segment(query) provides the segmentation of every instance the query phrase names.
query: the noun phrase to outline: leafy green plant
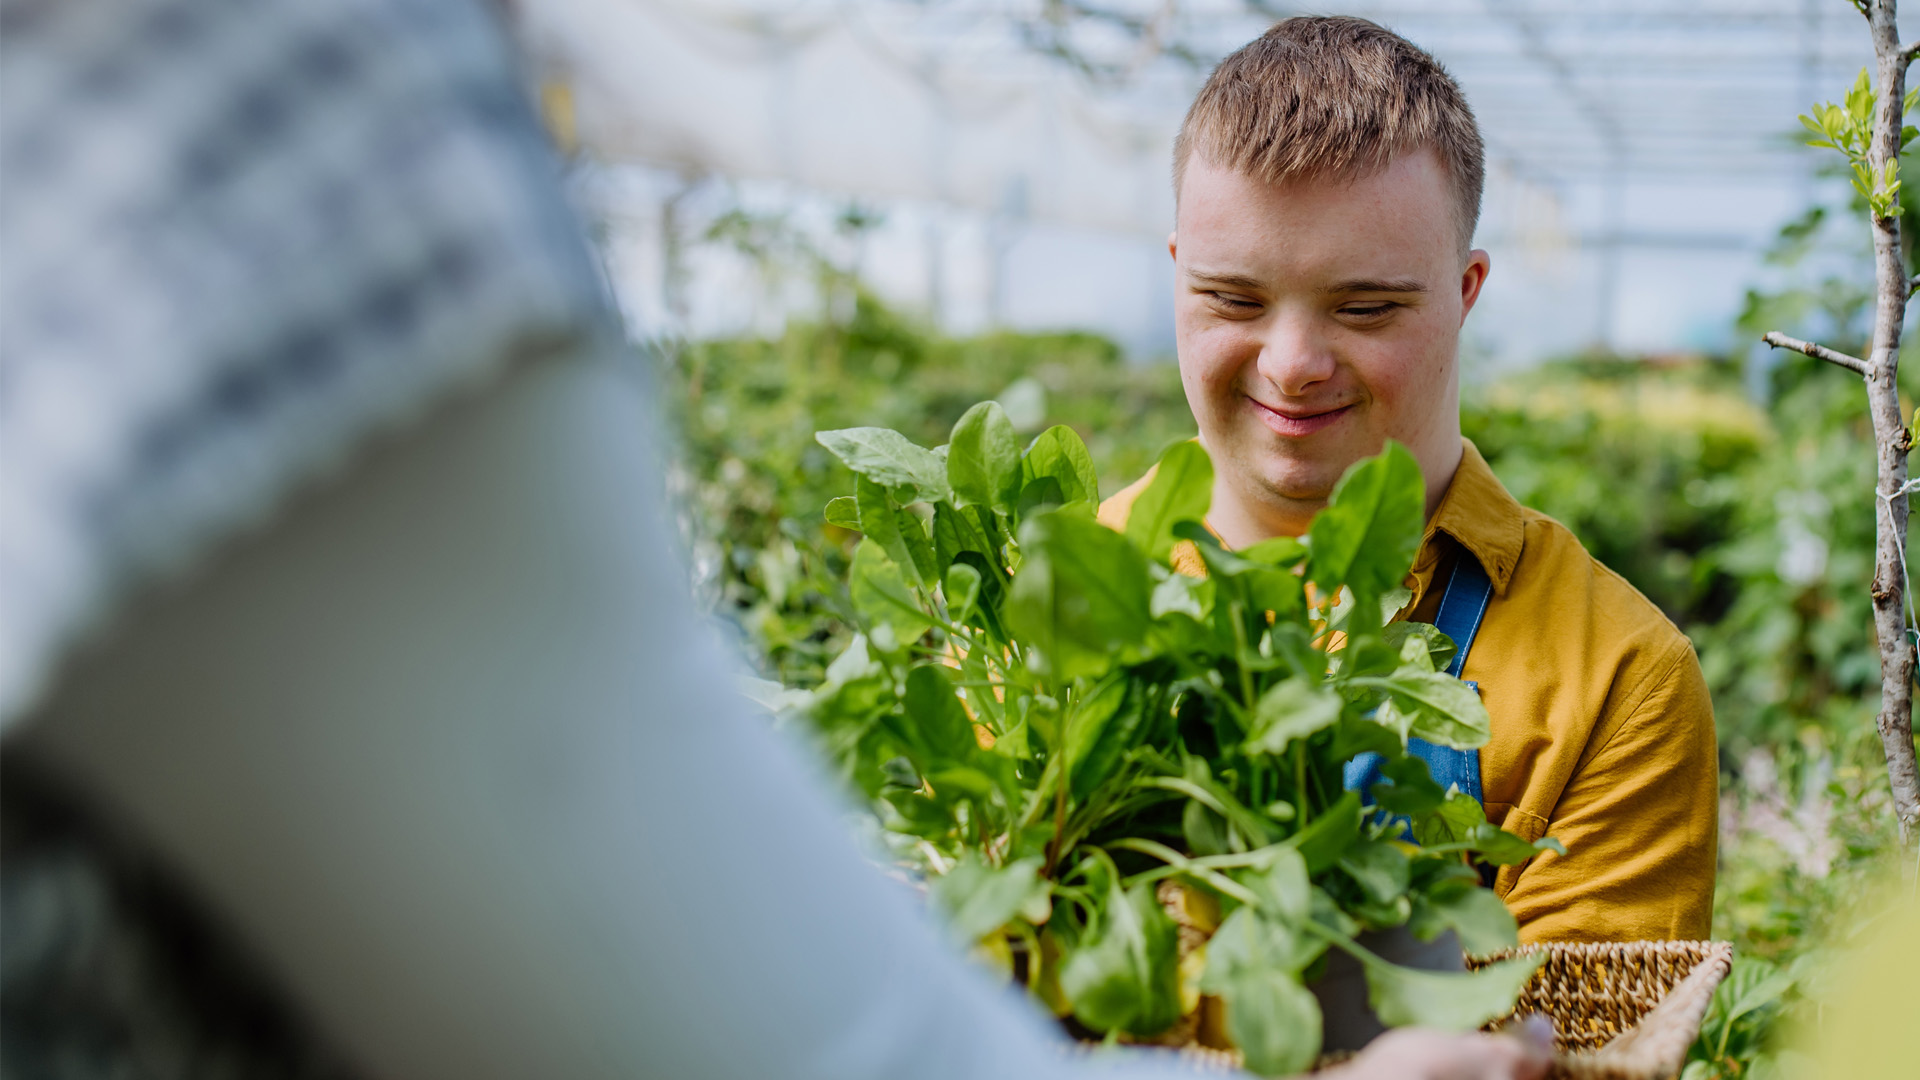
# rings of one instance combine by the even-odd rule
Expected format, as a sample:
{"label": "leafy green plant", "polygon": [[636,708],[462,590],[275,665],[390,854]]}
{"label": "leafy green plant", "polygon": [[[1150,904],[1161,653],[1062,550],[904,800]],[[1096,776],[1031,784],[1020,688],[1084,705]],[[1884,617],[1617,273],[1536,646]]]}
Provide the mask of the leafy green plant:
{"label": "leafy green plant", "polygon": [[[1544,849],[1489,825],[1474,798],[1440,788],[1405,747],[1408,736],[1463,749],[1485,742],[1489,719],[1473,690],[1443,672],[1454,646],[1429,625],[1386,620],[1408,600],[1402,585],[1421,535],[1425,487],[1411,453],[1397,445],[1349,470],[1304,539],[1281,538],[1227,552],[1201,524],[1212,494],[1213,465],[1196,442],[1173,445],[1134,506],[1124,535],[1097,522],[1099,484],[1086,446],[1065,426],[1045,430],[1024,449],[1001,406],[987,401],[965,412],[942,447],[929,450],[886,428],[821,431],[818,441],[856,473],[856,492],[827,504],[827,521],[862,534],[848,573],[858,632],[799,705],[851,784],[872,801],[901,861],[923,876],[959,936],[1006,960],[1040,1001],[1092,1032],[1147,1037],[1174,1025],[1202,990],[1225,1002],[1228,1031],[1254,1070],[1273,1075],[1306,1067],[1320,1051],[1319,1006],[1308,988],[1330,947],[1362,963],[1375,1010],[1386,1023],[1468,1028],[1507,1011],[1539,961],[1523,956],[1469,974],[1417,971],[1390,963],[1355,939],[1364,932],[1405,926],[1424,941],[1450,930],[1474,953],[1514,944],[1515,922],[1469,861],[1514,865]],[[1222,916],[1198,963],[1182,964],[1176,925],[1155,894],[1169,880]],[[1372,807],[1342,785],[1342,764],[1363,751],[1384,757]],[[1193,545],[1209,571],[1201,580],[1171,567],[1177,545]]]}
{"label": "leafy green plant", "polygon": [[1777,1011],[1782,1000],[1794,986],[1794,977],[1767,961],[1739,956],[1714,995],[1680,1080],[1726,1080],[1746,1074],[1764,1059],[1768,1022]]}

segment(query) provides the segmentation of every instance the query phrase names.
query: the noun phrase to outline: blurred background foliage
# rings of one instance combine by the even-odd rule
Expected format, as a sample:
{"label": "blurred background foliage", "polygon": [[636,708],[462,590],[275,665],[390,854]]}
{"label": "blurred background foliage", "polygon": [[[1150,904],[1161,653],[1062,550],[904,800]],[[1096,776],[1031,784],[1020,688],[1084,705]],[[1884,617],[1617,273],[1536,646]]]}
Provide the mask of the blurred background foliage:
{"label": "blurred background foliage", "polygon": [[[1733,941],[1741,959],[1710,1014],[1684,1080],[1772,1074],[1778,1067],[1784,1021],[1814,1023],[1835,963],[1876,917],[1860,907],[1898,848],[1877,737],[1878,663],[1867,596],[1874,534],[1873,456],[1861,385],[1841,371],[1800,356],[1754,352],[1732,357],[1586,355],[1556,359],[1463,391],[1463,427],[1518,499],[1566,523],[1596,555],[1658,604],[1695,641],[1715,699],[1723,778],[1715,936]],[[1108,494],[1139,476],[1169,443],[1194,434],[1175,366],[1127,364],[1114,344],[1094,335],[1000,333],[952,339],[876,299],[856,277],[770,220],[730,214],[706,238],[814,276],[821,313],[773,338],[653,343],[684,448],[674,474],[698,588],[770,679],[813,682],[848,634],[843,580],[855,536],[823,521],[824,502],[852,490],[852,477],[812,439],[815,430],[867,424],[893,427],[935,446],[972,402],[995,397],[1026,434],[1063,422],[1086,438]],[[1862,350],[1870,273],[1861,218],[1850,207],[1816,208],[1783,230],[1769,256],[1785,286],[1749,295],[1737,329],[1746,341],[1771,328],[1855,352]],[[872,219],[853,209],[842,224],[855,231]],[[1809,257],[1837,245],[1844,259]]]}

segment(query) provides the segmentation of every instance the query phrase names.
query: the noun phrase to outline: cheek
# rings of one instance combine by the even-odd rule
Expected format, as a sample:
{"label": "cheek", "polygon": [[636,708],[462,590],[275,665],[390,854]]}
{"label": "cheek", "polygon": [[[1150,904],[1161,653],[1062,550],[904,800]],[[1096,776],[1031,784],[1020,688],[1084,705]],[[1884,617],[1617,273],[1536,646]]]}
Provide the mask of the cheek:
{"label": "cheek", "polygon": [[1216,389],[1237,386],[1242,371],[1258,357],[1260,346],[1258,341],[1245,325],[1209,317],[1197,317],[1184,313],[1176,322],[1176,343],[1183,381],[1190,392],[1203,387]]}
{"label": "cheek", "polygon": [[1364,372],[1363,378],[1376,402],[1385,405],[1390,412],[1403,415],[1423,412],[1441,399],[1450,376],[1453,339],[1430,320],[1423,320],[1421,324],[1407,327],[1408,333],[1391,339],[1370,342],[1363,361],[1354,366]]}

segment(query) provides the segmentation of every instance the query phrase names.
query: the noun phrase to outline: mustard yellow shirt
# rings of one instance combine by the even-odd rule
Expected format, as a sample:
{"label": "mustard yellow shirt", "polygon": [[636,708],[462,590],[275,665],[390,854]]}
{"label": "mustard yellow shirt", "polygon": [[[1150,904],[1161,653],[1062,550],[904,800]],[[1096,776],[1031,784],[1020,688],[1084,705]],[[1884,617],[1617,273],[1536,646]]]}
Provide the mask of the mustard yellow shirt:
{"label": "mustard yellow shirt", "polygon": [[[1415,595],[1402,617],[1431,622],[1453,558],[1476,557],[1496,590],[1461,675],[1477,683],[1492,720],[1491,739],[1480,751],[1483,794],[1489,820],[1531,841],[1551,834],[1565,844],[1567,855],[1544,854],[1521,866],[1501,868],[1494,887],[1519,921],[1522,942],[1705,938],[1709,934],[1717,839],[1718,765],[1711,701],[1690,641],[1648,599],[1589,554],[1565,526],[1515,501],[1470,441],[1465,439],[1463,461],[1428,526],[1407,584]],[[1152,474],[1103,502],[1100,520],[1121,529]],[[1196,552],[1175,560],[1183,572],[1204,574]]]}

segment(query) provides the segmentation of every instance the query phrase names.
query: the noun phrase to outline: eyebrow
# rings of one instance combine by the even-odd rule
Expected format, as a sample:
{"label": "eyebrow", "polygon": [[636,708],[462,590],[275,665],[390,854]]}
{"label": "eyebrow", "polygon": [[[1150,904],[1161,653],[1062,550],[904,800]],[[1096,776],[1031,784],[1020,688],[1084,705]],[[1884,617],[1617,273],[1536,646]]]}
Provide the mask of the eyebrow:
{"label": "eyebrow", "polygon": [[1265,286],[1261,280],[1252,276],[1230,273],[1216,273],[1196,270],[1189,272],[1189,276],[1198,282],[1210,285],[1216,285],[1252,291],[1263,291]]}
{"label": "eyebrow", "polygon": [[1428,291],[1426,284],[1416,279],[1356,279],[1334,283],[1320,291],[1326,294],[1365,293],[1423,293]]}
{"label": "eyebrow", "polygon": [[[1424,293],[1429,290],[1425,283],[1416,279],[1351,279],[1334,283],[1320,290],[1323,294],[1334,295],[1353,293]],[[1243,274],[1210,272],[1195,270],[1188,274],[1197,283],[1259,292],[1265,290],[1265,283],[1257,278]]]}

